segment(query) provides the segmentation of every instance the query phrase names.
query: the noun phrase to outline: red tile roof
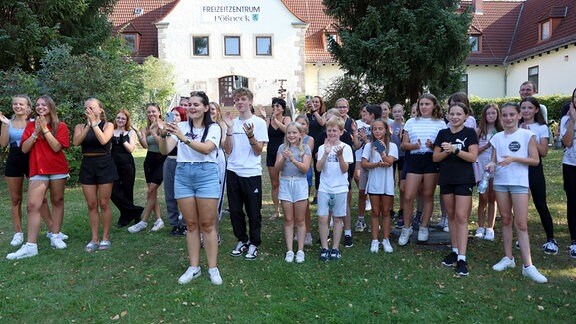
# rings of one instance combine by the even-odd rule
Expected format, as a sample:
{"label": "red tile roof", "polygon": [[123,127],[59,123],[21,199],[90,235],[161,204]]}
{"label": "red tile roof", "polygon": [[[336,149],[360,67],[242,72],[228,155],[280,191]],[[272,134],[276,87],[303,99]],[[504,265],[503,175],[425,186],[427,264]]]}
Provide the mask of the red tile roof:
{"label": "red tile roof", "polygon": [[[516,39],[513,44],[509,57],[507,61],[510,62],[544,52],[567,45],[576,43],[576,1],[572,0],[528,0],[524,3],[518,27]],[[539,29],[540,23],[551,18],[557,19],[558,23],[552,30],[550,38],[544,41],[539,41]]]}
{"label": "red tile roof", "polygon": [[335,63],[336,61],[326,49],[325,44],[326,33],[335,33],[333,26],[334,20],[325,14],[322,0],[281,0],[288,9],[297,17],[301,20],[309,24],[306,34],[306,63],[315,63],[319,62],[326,63]]}
{"label": "red tile roof", "polygon": [[[147,56],[153,56],[158,57],[158,38],[157,29],[154,24],[166,15],[180,1],[176,0],[119,0],[116,4],[109,18],[112,22],[114,27],[114,33],[124,28],[127,31],[140,33],[141,36],[139,50],[134,56],[135,61],[142,62]],[[143,9],[141,14],[136,13],[137,8]]]}
{"label": "red tile roof", "polygon": [[[483,6],[483,15],[473,15],[471,26],[469,32],[472,34],[481,34],[480,51],[471,53],[466,61],[467,64],[476,64],[480,65],[491,64],[502,64],[510,49],[510,45],[513,40],[514,32],[522,4],[522,2],[514,1],[484,1]],[[462,8],[470,7],[473,4],[469,1],[462,1]]]}

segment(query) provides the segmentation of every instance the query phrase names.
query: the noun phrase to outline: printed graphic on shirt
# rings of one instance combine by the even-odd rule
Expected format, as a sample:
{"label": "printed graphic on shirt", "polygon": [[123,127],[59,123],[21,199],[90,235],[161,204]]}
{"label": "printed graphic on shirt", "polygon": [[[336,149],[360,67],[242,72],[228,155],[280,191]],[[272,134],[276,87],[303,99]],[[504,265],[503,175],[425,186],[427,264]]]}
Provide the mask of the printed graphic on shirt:
{"label": "printed graphic on shirt", "polygon": [[515,141],[514,141],[510,143],[508,147],[511,150],[509,151],[515,152],[519,151],[521,147],[521,144],[519,142]]}

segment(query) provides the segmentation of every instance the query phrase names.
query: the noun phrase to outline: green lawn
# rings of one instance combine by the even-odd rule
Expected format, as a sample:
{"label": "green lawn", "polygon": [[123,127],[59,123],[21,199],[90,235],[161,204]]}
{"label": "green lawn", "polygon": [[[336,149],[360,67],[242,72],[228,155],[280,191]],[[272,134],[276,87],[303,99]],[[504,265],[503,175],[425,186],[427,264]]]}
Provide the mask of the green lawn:
{"label": "green lawn", "polygon": [[[570,243],[565,216],[565,197],[562,188],[561,151],[552,151],[545,160],[550,208],[553,215],[560,252],[557,256],[544,255],[539,248],[546,238],[537,215],[531,208],[530,229],[534,264],[550,279],[548,284],[536,284],[521,276],[520,261],[515,269],[500,274],[490,269],[503,255],[500,228],[496,226],[496,242],[488,242],[471,239],[468,252],[470,277],[456,278],[452,269],[446,269],[440,262],[448,250],[444,247],[411,244],[401,248],[393,240],[394,254],[369,253],[370,236],[367,232],[355,234],[355,247],[344,249],[341,261],[322,263],[318,260],[318,245],[306,248],[307,258],[304,264],[288,264],[284,263],[283,219],[268,221],[272,209],[266,170],[264,176],[263,242],[258,260],[250,262],[227,256],[235,244],[228,216],[222,223],[221,232],[223,237],[219,265],[224,282],[222,286],[213,286],[207,278],[206,262],[202,259],[203,275],[186,286],[178,285],[177,280],[188,265],[184,239],[169,236],[169,226],[158,233],[129,234],[125,229],[112,229],[112,250],[88,254],[82,251],[90,236],[85,202],[80,188],[67,188],[64,230],[70,237],[67,250],[52,250],[47,239],[40,239],[38,257],[8,262],[4,255],[15,250],[9,245],[12,235],[8,194],[4,180],[0,185],[1,212],[0,227],[0,321],[5,323],[62,322],[108,322],[116,320],[130,322],[312,322],[447,322],[490,323],[500,321],[523,322],[573,322],[576,315],[576,260],[569,257],[567,247]],[[137,201],[143,205],[146,191],[142,171],[143,151],[137,151]],[[472,216],[471,231],[476,228]],[[516,259],[520,260],[519,252],[515,251]],[[317,238],[316,226],[312,234]],[[114,220],[119,215],[114,209]]]}

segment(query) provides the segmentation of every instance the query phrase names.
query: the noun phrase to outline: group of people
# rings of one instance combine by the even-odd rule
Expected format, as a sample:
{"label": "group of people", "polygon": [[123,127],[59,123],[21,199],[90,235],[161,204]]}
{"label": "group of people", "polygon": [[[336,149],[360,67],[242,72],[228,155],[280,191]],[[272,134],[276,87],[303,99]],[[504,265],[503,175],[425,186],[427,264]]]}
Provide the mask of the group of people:
{"label": "group of people", "polygon": [[[485,106],[477,126],[465,93],[456,93],[448,98],[445,117],[439,100],[433,94],[423,94],[412,108],[411,117],[404,124],[404,107],[400,105],[364,105],[357,121],[348,116],[349,102],[343,98],[337,100],[336,107],[326,111],[322,98],[315,96],[306,104],[306,112],[293,119],[284,99],[273,98],[270,118],[262,108],[258,117],[253,110],[253,93],[247,88],[234,89],[234,103],[238,116],[233,119],[201,91],[193,92],[163,118],[158,104],[146,105],[147,125],[138,131],[132,126],[129,111],[120,110],[111,123],[107,121],[102,103],[96,97],[86,100],[84,106],[86,122],[75,126],[72,139],[73,145],[81,147],[83,155],[79,178],[87,204],[92,237],[85,247],[86,252],[110,249],[111,200],[121,212],[117,225],[135,233],[146,230],[152,212],[155,216],[152,232],[164,228],[157,191],[163,181],[169,222],[173,227],[171,234],[186,236],[190,265],[177,282],[185,284],[201,275],[200,250],[205,247],[209,279],[218,286],[223,282],[217,264],[220,220],[226,191],[232,227],[237,243],[229,255],[250,260],[257,260],[262,238],[262,153],[267,145],[266,163],[270,177],[274,210],[271,220],[284,215],[285,262],[305,262],[304,245],[312,245],[309,195],[315,186],[313,204],[317,204],[320,261],[337,260],[342,257],[340,242],[346,247],[353,247],[351,214],[352,180],[358,184],[358,216],[356,231],[371,229],[370,251],[392,253],[394,249],[390,237],[393,217],[397,216],[397,227],[401,228],[398,245],[405,246],[412,236],[413,226],[418,227],[417,241],[428,241],[436,185],[440,186],[441,208],[447,220],[440,221],[450,233],[451,251],[442,261],[442,265],[454,267],[459,276],[469,275],[466,255],[473,189],[485,171],[493,176],[485,193],[480,195],[476,237],[494,241],[496,202],[501,217],[505,256],[492,269],[499,271],[514,267],[512,223],[516,228],[524,275],[537,282],[548,282],[532,264],[527,226],[529,190],[540,215],[548,240],[543,246],[544,253],[558,254],[558,245],[554,238],[552,221],[546,202],[546,189],[542,163],[548,148],[548,131],[544,107],[530,94],[521,98],[521,102]],[[5,173],[11,199],[11,211],[15,234],[10,244],[21,249],[7,255],[10,260],[35,256],[38,252],[37,241],[42,218],[45,222],[52,248],[65,249],[67,236],[61,232],[64,210],[64,191],[69,170],[63,150],[70,146],[67,124],[58,120],[55,102],[48,96],[40,96],[33,107],[28,96],[18,95],[13,98],[13,118],[0,117],[2,123],[0,145],[10,147]],[[576,114],[576,89],[572,101],[562,114],[560,135],[566,148],[563,161],[565,190],[568,197],[568,222],[572,239],[570,255],[576,258],[576,206],[573,198],[576,185],[576,154],[573,143]],[[138,141],[147,151],[144,166],[147,188],[146,206],[134,205],[133,190],[136,172],[132,153]],[[29,177],[27,200],[27,239],[24,243],[21,209],[23,179]],[[394,194],[400,192],[398,213],[394,213]],[[370,224],[366,225],[363,214],[371,206]],[[412,218],[414,201],[418,201],[416,217]],[[44,195],[49,188],[51,209]],[[527,82],[521,87],[534,89],[533,83]]]}

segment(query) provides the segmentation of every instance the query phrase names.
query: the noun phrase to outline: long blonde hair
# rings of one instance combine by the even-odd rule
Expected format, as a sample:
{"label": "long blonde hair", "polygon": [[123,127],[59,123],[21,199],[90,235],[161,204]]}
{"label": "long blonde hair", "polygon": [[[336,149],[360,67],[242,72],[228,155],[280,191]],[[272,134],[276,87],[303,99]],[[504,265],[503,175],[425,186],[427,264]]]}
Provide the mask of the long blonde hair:
{"label": "long blonde hair", "polygon": [[37,101],[40,99],[44,100],[46,104],[49,109],[50,120],[50,124],[52,129],[51,131],[54,136],[56,135],[60,122],[57,115],[56,109],[56,105],[54,101],[50,96],[46,95],[41,95],[37,100]]}
{"label": "long blonde hair", "polygon": [[284,147],[286,148],[290,148],[291,146],[287,138],[288,129],[290,126],[294,126],[297,130],[300,135],[300,136],[296,145],[297,148],[300,153],[300,157],[303,157],[305,153],[305,147],[303,143],[303,137],[302,135],[304,130],[300,124],[294,121],[291,121],[286,127],[286,135],[284,138]]}

